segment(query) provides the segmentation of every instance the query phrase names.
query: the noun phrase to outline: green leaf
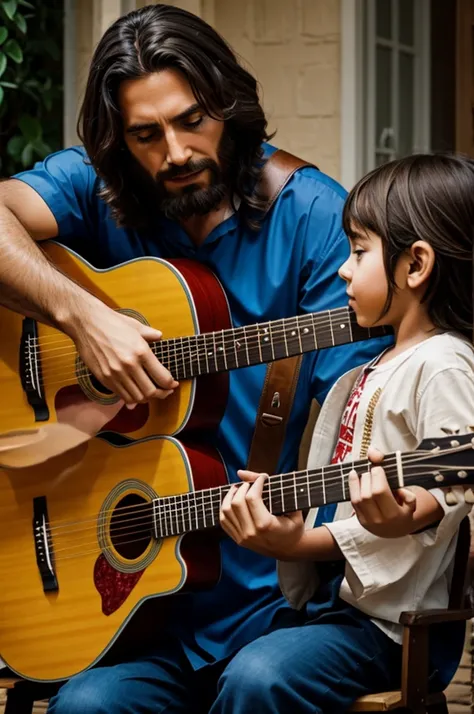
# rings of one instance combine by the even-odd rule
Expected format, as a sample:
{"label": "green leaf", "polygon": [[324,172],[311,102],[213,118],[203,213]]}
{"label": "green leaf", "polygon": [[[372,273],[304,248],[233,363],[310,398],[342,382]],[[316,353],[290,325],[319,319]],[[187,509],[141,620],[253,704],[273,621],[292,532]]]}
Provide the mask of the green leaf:
{"label": "green leaf", "polygon": [[23,135],[29,142],[33,142],[41,137],[42,132],[42,128],[39,120],[35,117],[28,114],[22,114],[19,120],[19,128]]}
{"label": "green leaf", "polygon": [[7,144],[7,151],[8,155],[15,159],[19,159],[25,145],[25,141],[24,137],[16,135],[9,140]]}
{"label": "green leaf", "polygon": [[0,86],[5,87],[3,88],[17,89],[18,87],[18,85],[14,83],[6,81],[0,81]]}
{"label": "green leaf", "polygon": [[3,87],[0,87],[0,107],[3,101],[4,96],[4,92]]}
{"label": "green leaf", "polygon": [[24,148],[21,155],[21,161],[24,167],[27,168],[31,166],[33,162],[33,147],[29,142]]}
{"label": "green leaf", "polygon": [[8,30],[6,27],[2,26],[0,26],[0,45],[2,45],[5,41],[8,36]]}
{"label": "green leaf", "polygon": [[23,60],[23,54],[21,49],[17,41],[13,39],[9,39],[3,47],[5,53],[14,61],[19,65]]}
{"label": "green leaf", "polygon": [[25,19],[23,15],[17,13],[14,18],[14,20],[17,26],[22,33],[25,34],[27,29],[27,24]]}
{"label": "green leaf", "polygon": [[6,68],[7,64],[7,58],[5,54],[4,53],[0,51],[0,77],[2,76]]}
{"label": "green leaf", "polygon": [[2,6],[7,16],[10,20],[13,20],[15,13],[16,12],[18,3],[17,0],[2,0]]}
{"label": "green leaf", "polygon": [[35,6],[25,0],[18,0],[18,4],[24,7],[26,7],[30,9],[35,10]]}

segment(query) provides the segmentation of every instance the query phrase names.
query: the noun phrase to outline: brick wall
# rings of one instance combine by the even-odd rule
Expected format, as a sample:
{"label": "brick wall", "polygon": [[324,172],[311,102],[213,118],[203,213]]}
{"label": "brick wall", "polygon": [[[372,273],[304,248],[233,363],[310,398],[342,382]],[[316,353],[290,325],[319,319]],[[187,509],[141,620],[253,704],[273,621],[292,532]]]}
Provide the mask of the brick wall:
{"label": "brick wall", "polygon": [[279,146],[318,164],[321,168],[335,177],[339,177],[340,147],[339,136],[340,86],[340,0],[218,0],[214,1],[214,26],[227,39],[261,83],[263,100],[272,130],[278,130],[274,141]]}
{"label": "brick wall", "polygon": [[[169,4],[180,6],[200,15],[214,26],[227,39],[261,83],[263,102],[270,121],[271,130],[278,130],[274,142],[279,146],[316,163],[335,178],[339,178],[340,148],[340,0],[168,0]],[[97,39],[119,12],[120,4],[117,0],[83,0],[77,5],[76,44],[76,82],[78,102],[82,96],[89,60]],[[136,0],[137,8],[150,0]]]}

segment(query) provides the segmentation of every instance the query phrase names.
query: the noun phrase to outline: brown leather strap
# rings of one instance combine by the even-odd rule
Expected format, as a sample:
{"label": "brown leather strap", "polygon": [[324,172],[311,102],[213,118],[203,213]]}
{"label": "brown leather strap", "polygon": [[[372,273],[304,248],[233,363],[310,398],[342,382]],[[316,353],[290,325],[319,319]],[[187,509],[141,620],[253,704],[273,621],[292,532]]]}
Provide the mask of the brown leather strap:
{"label": "brown leather strap", "polygon": [[248,469],[258,472],[275,473],[277,468],[285,437],[286,429],[292,406],[299,375],[302,356],[297,356],[275,362],[268,366],[261,396],[247,465]]}
{"label": "brown leather strap", "polygon": [[[277,468],[285,437],[286,429],[294,398],[302,359],[302,355],[273,362],[268,366],[260,400],[247,466],[248,469],[259,472],[275,473]],[[258,191],[269,198],[265,213],[269,212],[284,187],[296,171],[310,164],[282,150],[277,150],[267,161],[263,168]]]}
{"label": "brown leather strap", "polygon": [[315,167],[311,164],[283,150],[276,150],[269,158],[264,165],[261,174],[258,187],[259,193],[267,197],[268,201],[265,211],[265,214],[269,212],[280,194],[282,190],[296,171],[302,168],[311,166]]}

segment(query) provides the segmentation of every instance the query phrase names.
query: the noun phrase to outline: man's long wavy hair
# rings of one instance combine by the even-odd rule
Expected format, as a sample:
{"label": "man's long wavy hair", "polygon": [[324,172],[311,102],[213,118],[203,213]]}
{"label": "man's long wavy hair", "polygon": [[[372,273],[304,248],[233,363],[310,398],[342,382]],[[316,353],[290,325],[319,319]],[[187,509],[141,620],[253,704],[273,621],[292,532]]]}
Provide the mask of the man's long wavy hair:
{"label": "man's long wavy hair", "polygon": [[176,7],[159,4],[145,7],[121,17],[106,32],[99,43],[93,57],[78,123],[78,131],[91,163],[102,181],[100,195],[110,207],[113,216],[119,226],[130,228],[143,228],[153,223],[153,211],[156,207],[142,187],[137,185],[133,159],[124,142],[122,120],[118,104],[118,90],[122,81],[136,79],[161,70],[171,68],[179,70],[187,79],[198,102],[206,113],[225,122],[224,135],[233,149],[225,174],[231,200],[238,199],[240,216],[248,224],[257,228],[259,212],[265,209],[265,198],[255,190],[262,164],[262,142],[268,139],[266,118],[259,102],[256,79],[239,64],[232,50],[215,30],[197,16]]}

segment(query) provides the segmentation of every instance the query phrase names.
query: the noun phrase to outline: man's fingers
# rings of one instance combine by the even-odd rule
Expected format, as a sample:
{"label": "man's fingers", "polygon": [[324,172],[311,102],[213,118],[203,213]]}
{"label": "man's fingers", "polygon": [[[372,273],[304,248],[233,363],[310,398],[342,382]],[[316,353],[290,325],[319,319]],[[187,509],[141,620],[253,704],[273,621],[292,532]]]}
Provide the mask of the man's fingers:
{"label": "man's fingers", "polygon": [[162,331],[158,330],[147,325],[142,325],[142,323],[138,323],[140,326],[140,333],[147,342],[152,343],[161,340],[162,336]]}
{"label": "man's fingers", "polygon": [[[141,367],[145,369],[150,383],[155,390],[160,389],[164,391],[175,389],[179,386],[179,383],[175,380],[171,374],[158,360],[151,350],[148,350],[141,363]],[[152,396],[159,396],[159,394],[157,393]]]}

